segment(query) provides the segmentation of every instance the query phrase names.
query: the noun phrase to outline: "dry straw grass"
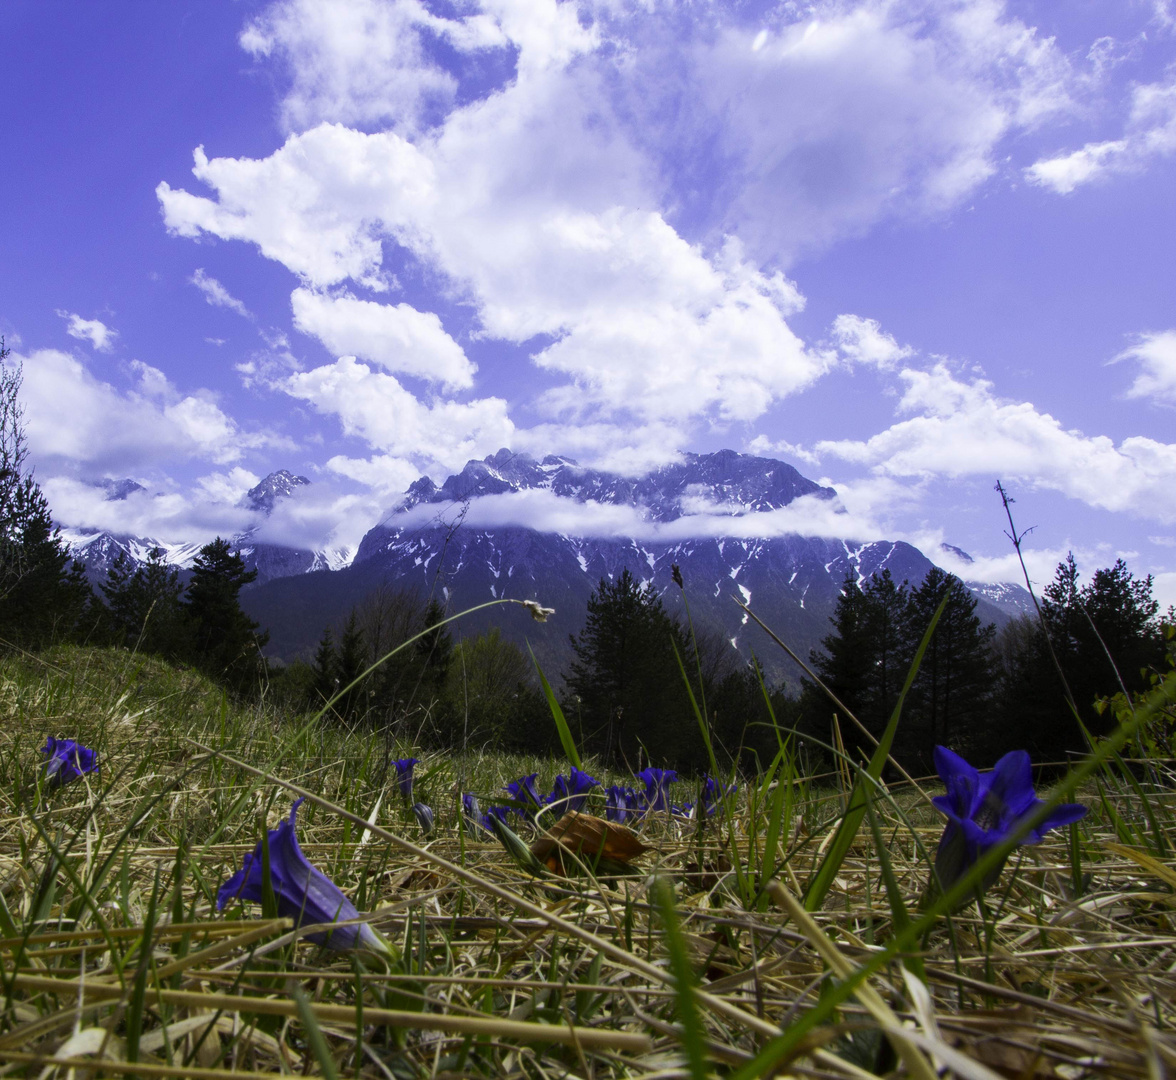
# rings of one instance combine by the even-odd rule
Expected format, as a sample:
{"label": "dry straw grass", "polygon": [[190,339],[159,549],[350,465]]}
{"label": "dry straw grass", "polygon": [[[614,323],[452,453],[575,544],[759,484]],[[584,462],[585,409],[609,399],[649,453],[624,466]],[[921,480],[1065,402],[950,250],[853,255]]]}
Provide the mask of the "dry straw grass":
{"label": "dry straw grass", "polygon": [[[840,791],[784,776],[775,787],[745,781],[721,825],[658,818],[641,831],[650,848],[633,877],[531,879],[493,842],[471,841],[460,829],[460,791],[492,797],[505,781],[537,767],[547,782],[561,766],[489,757],[424,758],[416,792],[437,812],[437,837],[427,843],[399,798],[380,740],[284,719],[265,708],[237,711],[200,678],[117,653],[73,649],[0,665],[0,871],[3,990],[0,1073],[35,1076],[217,1077],[285,1074],[371,1077],[659,1077],[712,1075],[1050,1077],[1161,1077],[1176,1070],[1176,883],[1172,772],[1153,768],[1142,802],[1136,780],[1107,775],[1086,793],[1093,810],[1084,822],[1016,855],[982,908],[973,902],[918,941],[905,966],[891,957],[832,1009],[828,999],[893,939],[896,916],[883,878],[886,862],[913,918],[941,827],[937,814],[909,788],[876,801],[878,831],[860,830],[819,913],[809,916],[795,900],[828,848],[845,800]],[[323,950],[284,921],[238,905],[216,914],[215,891],[289,808],[295,788],[311,795],[298,820],[303,849],[400,949],[401,962]],[[101,751],[102,772],[53,793],[38,786],[38,749],[47,734],[75,738]],[[659,905],[658,880],[673,883],[675,915]],[[674,975],[691,969],[694,991],[683,993]]]}

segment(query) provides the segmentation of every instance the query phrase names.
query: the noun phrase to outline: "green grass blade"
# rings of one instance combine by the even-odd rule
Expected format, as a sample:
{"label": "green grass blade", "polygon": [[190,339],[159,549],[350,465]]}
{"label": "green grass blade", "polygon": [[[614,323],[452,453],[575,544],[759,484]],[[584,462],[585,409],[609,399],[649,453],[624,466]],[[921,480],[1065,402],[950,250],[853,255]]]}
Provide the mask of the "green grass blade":
{"label": "green grass blade", "polygon": [[324,1077],[328,1080],[338,1080],[338,1071],[333,1057],[313,1011],[309,1000],[301,987],[295,986],[292,990],[309,1049],[318,1063]]}
{"label": "green grass blade", "polygon": [[864,772],[859,770],[846,810],[830,848],[807,888],[803,901],[806,910],[814,911],[819,909],[855,838],[864,818],[866,809],[866,786],[875,784],[879,781],[895,735],[906,696],[913,683],[940,618],[947,605],[950,594],[946,594],[941,602],[929,624],[916,653],[888,724]]}
{"label": "green grass blade", "polygon": [[678,920],[672,888],[664,878],[658,878],[655,885],[655,895],[659,913],[664,929],[671,970],[674,976],[679,1021],[682,1028],[682,1040],[690,1075],[695,1080],[707,1080],[708,1073],[706,1061],[705,1035],[694,996],[694,976]]}
{"label": "green grass blade", "polygon": [[[901,934],[906,930],[910,923],[910,917],[889,856],[888,846],[883,838],[874,805],[872,793],[868,787],[864,789],[867,813],[882,877],[890,909],[895,932]],[[927,980],[925,966],[920,956],[909,956],[904,958],[903,963],[909,971],[925,984]]]}
{"label": "green grass blade", "polygon": [[556,725],[559,736],[565,755],[570,763],[578,769],[582,769],[582,763],[562,709],[532,650],[527,646],[539,677],[544,694]]}

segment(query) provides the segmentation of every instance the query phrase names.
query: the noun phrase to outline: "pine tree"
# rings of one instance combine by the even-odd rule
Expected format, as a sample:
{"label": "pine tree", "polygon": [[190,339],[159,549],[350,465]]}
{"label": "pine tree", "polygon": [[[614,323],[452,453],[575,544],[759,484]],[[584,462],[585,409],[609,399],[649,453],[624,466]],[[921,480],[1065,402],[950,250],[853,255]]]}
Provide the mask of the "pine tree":
{"label": "pine tree", "polygon": [[349,723],[361,718],[367,711],[370,685],[370,679],[354,686],[350,685],[361,676],[368,667],[367,649],[363,634],[360,628],[356,611],[352,609],[341,636],[335,665],[342,698],[335,704],[335,710]]}
{"label": "pine tree", "polygon": [[[811,660],[822,681],[875,738],[880,736],[890,718],[912,654],[906,639],[907,610],[910,596],[906,583],[896,585],[887,569],[861,586],[853,574],[847,576],[831,620],[834,630],[821,641],[823,652],[814,651]],[[806,681],[801,697],[808,730],[827,741],[829,733],[827,720],[836,710],[823,691]],[[870,758],[874,746],[847,717],[839,716],[839,727],[846,750],[855,761]]]}
{"label": "pine tree", "polygon": [[933,566],[917,590],[912,591],[906,611],[906,646],[912,656],[945,595],[948,600],[925,654],[904,707],[904,714],[896,739],[896,751],[905,768],[925,773],[933,771],[933,749],[939,743],[967,753],[983,735],[991,714],[994,660],[992,648],[996,628],[992,625],[983,626],[975,611],[978,601],[961,580]]}
{"label": "pine tree", "polygon": [[[1061,672],[1060,676],[1040,628],[1026,629],[1020,655],[1004,663],[1000,708],[1024,746],[1044,760],[1060,761],[1087,748],[1086,734],[1107,734],[1114,722],[1113,714],[1096,709],[1095,700],[1119,693],[1122,684],[1131,693],[1147,687],[1147,671],[1162,669],[1164,657],[1163,633],[1157,617],[1159,604],[1152,597],[1153,578],[1135,579],[1121,558],[1111,567],[1097,570],[1085,587],[1080,584],[1079,569],[1072,553],[1057,568],[1053,581],[1043,591],[1042,614]],[[1075,717],[1065,694],[1068,688],[1079,714]]]}
{"label": "pine tree", "polygon": [[201,549],[194,563],[192,579],[187,588],[187,608],[193,629],[193,657],[198,666],[240,693],[254,689],[264,669],[260,651],[268,640],[268,633],[258,633],[258,626],[240,609],[239,596],[240,588],[256,579],[257,570],[246,571],[241,555],[232,551],[228,541],[218,537]]}
{"label": "pine tree", "polygon": [[9,354],[0,338],[0,639],[26,648],[38,648],[74,634],[91,594],[80,565],[72,562],[59,530],[53,523],[49,506],[28,465],[28,454],[20,402],[21,370],[3,363]]}
{"label": "pine tree", "polygon": [[[816,673],[847,710],[864,723],[871,696],[870,674],[875,661],[875,651],[869,615],[869,603],[853,574],[846,577],[830,622],[834,631],[821,640],[822,652],[813,649],[810,659]],[[837,721],[847,752],[856,761],[864,747],[868,758],[869,750],[857,728],[818,687],[805,681],[803,699],[808,730],[824,741],[829,741],[829,718],[837,714]]]}
{"label": "pine tree", "polygon": [[123,551],[108,571],[106,581],[100,585],[106,608],[106,637],[116,644],[139,651],[181,659],[191,652],[190,630],[185,609],[181,601],[183,590],[178,569],[166,563],[164,550],[156,546],[149,553],[147,562],[134,566]]}
{"label": "pine tree", "polygon": [[424,625],[430,630],[417,642],[417,651],[424,665],[424,680],[430,688],[436,690],[443,686],[446,680],[451,662],[454,648],[452,636],[447,627],[439,625],[446,617],[444,607],[434,599],[429,603],[424,616]]}
{"label": "pine tree", "polygon": [[691,671],[692,658],[680,626],[666,612],[655,591],[641,586],[627,569],[612,582],[603,579],[588,601],[586,624],[580,635],[569,638],[576,657],[567,680],[572,715],[578,714],[586,746],[611,760],[619,759],[636,768],[643,749],[655,763],[695,768],[704,764],[701,743],[674,652],[675,646]]}
{"label": "pine tree", "polygon": [[324,632],[316,651],[313,666],[310,698],[307,705],[316,711],[320,710],[335,697],[342,685],[338,674],[339,668],[338,653],[329,626]]}

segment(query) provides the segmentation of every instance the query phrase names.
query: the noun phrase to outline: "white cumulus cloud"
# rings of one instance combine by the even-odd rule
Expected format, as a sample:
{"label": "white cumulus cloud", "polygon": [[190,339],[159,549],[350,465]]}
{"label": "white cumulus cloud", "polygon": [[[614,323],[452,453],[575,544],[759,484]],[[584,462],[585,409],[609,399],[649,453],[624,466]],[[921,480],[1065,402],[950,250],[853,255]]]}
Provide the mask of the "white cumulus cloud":
{"label": "white cumulus cloud", "polygon": [[832,337],[842,354],[852,362],[872,365],[884,369],[891,369],[914,353],[910,346],[900,346],[893,336],[882,330],[879,323],[875,320],[844,313],[835,319],[832,328]]}
{"label": "white cumulus cloud", "polygon": [[23,365],[22,397],[28,441],[33,458],[42,465],[75,467],[99,475],[123,475],[171,460],[184,460],[195,457],[226,464],[238,460],[246,449],[267,446],[289,447],[289,442],[268,434],[243,431],[208,395],[179,393],[156,368],[140,364],[141,389],[124,392],[94,376],[76,356],[47,348],[15,359]]}
{"label": "white cumulus cloud", "polygon": [[1026,176],[1032,182],[1061,194],[1070,194],[1080,186],[1103,176],[1140,171],[1154,158],[1166,157],[1176,153],[1176,73],[1165,81],[1134,86],[1124,134],[1119,139],[1088,143],[1075,151],[1039,160],[1026,169]]}
{"label": "white cumulus cloud", "polygon": [[[1066,56],[994,0],[898,5],[867,0],[777,11],[753,26],[740,14],[715,10],[697,20],[668,8],[490,0],[442,20],[410,0],[337,5],[281,0],[251,22],[241,41],[255,56],[278,62],[292,81],[284,106],[293,134],[266,159],[211,158],[198,148],[193,173],[210,194],[194,194],[162,182],[157,191],[166,224],[175,234],[247,241],[303,279],[295,298],[296,317],[333,349],[407,375],[400,338],[424,327],[403,308],[326,292],[348,285],[385,290],[389,248],[473,309],[483,335],[519,345],[539,339],[532,358],[557,384],[526,405],[574,441],[577,426],[622,433],[608,444],[610,459],[648,460],[652,431],[672,432],[674,452],[712,425],[751,420],[822,376],[832,357],[805,347],[787,323],[804,301],[777,267],[796,254],[861,230],[894,213],[939,213],[971,194],[993,172],[1000,141],[1070,107]],[[432,34],[460,50],[509,48],[507,69],[461,98],[439,75],[421,34]],[[846,348],[876,363],[897,363],[904,355],[862,322],[844,327]],[[474,374],[450,348],[440,369],[453,388],[468,389]]]}
{"label": "white cumulus cloud", "polygon": [[418,310],[406,303],[391,305],[357,299],[348,295],[329,296],[302,288],[294,291],[291,299],[295,326],[303,332],[315,336],[336,355],[351,354],[378,364],[387,371],[412,375],[456,389],[472,387],[475,368],[456,341],[446,332],[437,314]]}
{"label": "white cumulus cloud", "polygon": [[818,442],[816,451],[868,466],[885,475],[911,477],[956,477],[979,476],[1017,480],[1064,493],[1089,505],[1113,511],[1126,511],[1164,521],[1176,520],[1176,445],[1141,437],[1129,437],[1119,442],[1065,428],[1057,419],[1027,403],[997,397],[991,383],[981,380],[964,381],[941,363],[928,370],[904,369],[899,374],[906,387],[898,411],[914,415],[867,439]]}
{"label": "white cumulus cloud", "polygon": [[483,456],[511,443],[514,427],[507,415],[505,402],[497,398],[485,398],[463,403],[442,400],[430,405],[420,401],[391,375],[376,371],[352,357],[342,357],[334,363],[291,375],[279,385],[288,395],[309,402],[318,411],[338,417],[345,433],[363,438],[368,444],[394,456],[419,457],[453,471],[461,467],[469,458]]}
{"label": "white cumulus cloud", "polygon": [[427,122],[431,113],[452,103],[458,80],[430,57],[429,38],[440,37],[454,48],[465,52],[507,45],[507,40],[492,17],[479,13],[451,19],[434,14],[420,0],[279,0],[247,24],[239,39],[242,46],[255,57],[281,60],[291,79],[281,105],[282,118],[289,130],[301,130],[326,119],[361,125],[389,123],[412,129]]}

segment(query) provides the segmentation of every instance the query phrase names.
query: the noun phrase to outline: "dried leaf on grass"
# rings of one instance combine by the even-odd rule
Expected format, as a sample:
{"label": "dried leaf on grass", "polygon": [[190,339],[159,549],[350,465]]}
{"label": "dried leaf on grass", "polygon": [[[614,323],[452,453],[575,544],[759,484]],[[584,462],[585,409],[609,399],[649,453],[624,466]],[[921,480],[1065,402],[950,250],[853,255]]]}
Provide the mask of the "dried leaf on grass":
{"label": "dried leaf on grass", "polygon": [[632,861],[650,849],[627,827],[585,813],[569,812],[532,844],[530,850],[550,871],[565,876],[582,873],[585,866],[602,875],[633,873]]}

